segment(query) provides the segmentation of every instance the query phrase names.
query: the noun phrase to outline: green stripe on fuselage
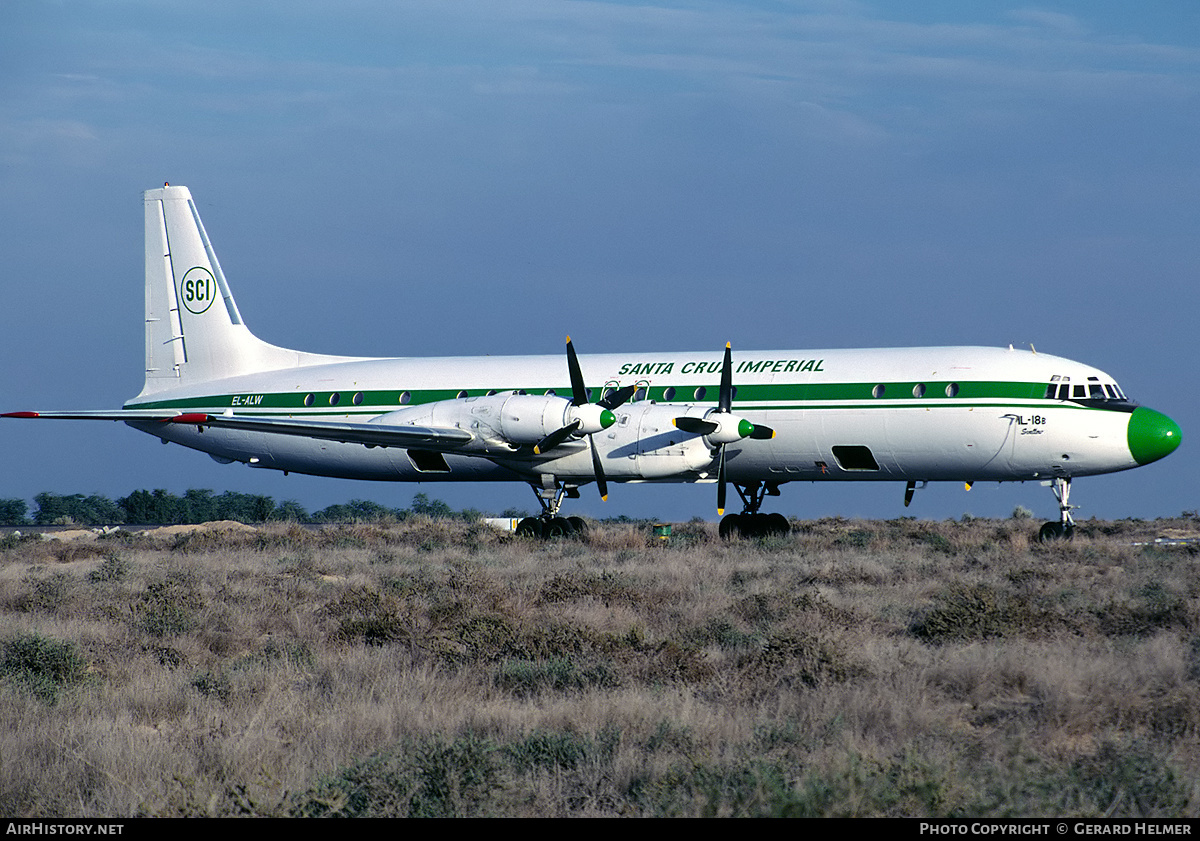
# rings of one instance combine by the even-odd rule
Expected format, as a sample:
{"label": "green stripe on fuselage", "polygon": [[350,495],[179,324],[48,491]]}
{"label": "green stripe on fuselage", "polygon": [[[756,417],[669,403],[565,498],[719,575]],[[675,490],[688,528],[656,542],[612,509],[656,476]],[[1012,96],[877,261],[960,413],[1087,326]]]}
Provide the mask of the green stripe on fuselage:
{"label": "green stripe on fuselage", "polygon": [[[1045,383],[994,381],[931,382],[767,384],[738,385],[734,402],[742,410],[769,410],[825,408],[931,408],[951,406],[988,405],[978,401],[1038,401],[1021,405],[1044,407],[1048,404],[1074,408],[1085,408],[1068,402],[1044,399]],[[171,409],[183,411],[201,409],[230,408],[239,413],[273,414],[290,413],[347,415],[352,414],[376,414],[456,398],[464,391],[473,397],[519,389],[498,389],[352,390],[229,394],[125,404],[126,409]],[[649,389],[648,400],[686,404],[715,402],[720,386],[715,383],[707,385],[655,386]],[[552,387],[524,388],[525,393],[539,395],[552,390],[560,396],[570,396],[569,383]],[[882,396],[875,398],[875,388],[884,386]],[[696,389],[704,388],[704,397],[696,399]]]}

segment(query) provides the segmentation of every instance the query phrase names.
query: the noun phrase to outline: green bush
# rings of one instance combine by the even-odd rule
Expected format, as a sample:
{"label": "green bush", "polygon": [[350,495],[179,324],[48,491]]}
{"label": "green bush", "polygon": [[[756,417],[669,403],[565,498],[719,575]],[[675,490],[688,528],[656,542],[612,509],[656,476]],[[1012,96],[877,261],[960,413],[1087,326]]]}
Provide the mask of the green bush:
{"label": "green bush", "polygon": [[958,640],[976,640],[1036,634],[1052,623],[1052,618],[1044,611],[1039,610],[1023,595],[1003,593],[985,585],[953,584],[936,597],[937,604],[917,617],[909,626],[909,633],[919,639],[933,643],[941,643]]}
{"label": "green bush", "polygon": [[564,658],[554,658],[543,660],[514,659],[502,661],[495,674],[494,682],[497,687],[521,696],[526,696],[545,690],[563,691],[573,689],[580,689],[590,686],[607,687],[616,686],[620,682],[614,672],[604,664],[595,664],[581,669],[572,660]]}
{"label": "green bush", "polygon": [[132,617],[135,628],[151,636],[160,637],[181,634],[190,631],[197,624],[199,611],[204,607],[204,603],[191,576],[184,573],[174,573],[161,580],[151,582],[132,604]]}
{"label": "green bush", "polygon": [[129,572],[130,566],[129,562],[114,554],[110,554],[105,556],[100,565],[88,574],[88,580],[93,583],[119,582],[125,580]]}
{"label": "green bush", "polygon": [[448,743],[437,737],[405,743],[389,751],[369,758],[341,771],[334,777],[296,798],[291,814],[297,817],[448,817],[487,816],[494,813],[493,799],[502,786],[501,767],[496,747],[491,741],[467,733]]}
{"label": "green bush", "polygon": [[87,670],[87,662],[74,643],[56,640],[33,633],[23,633],[4,644],[0,658],[0,674],[50,704],[55,704],[65,690],[84,681]]}

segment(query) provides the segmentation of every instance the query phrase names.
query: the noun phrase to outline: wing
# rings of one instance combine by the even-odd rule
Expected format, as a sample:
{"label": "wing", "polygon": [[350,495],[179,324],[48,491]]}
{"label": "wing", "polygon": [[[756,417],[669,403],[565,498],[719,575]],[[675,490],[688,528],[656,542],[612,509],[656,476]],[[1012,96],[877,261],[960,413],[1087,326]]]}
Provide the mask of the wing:
{"label": "wing", "polygon": [[417,447],[427,450],[449,452],[457,451],[474,441],[476,435],[458,428],[425,427],[403,424],[361,423],[236,415],[214,415],[203,413],[178,413],[160,410],[122,410],[114,411],[38,412],[15,412],[0,414],[0,417],[75,420],[104,420],[124,422],[155,422],[278,434],[374,446]]}

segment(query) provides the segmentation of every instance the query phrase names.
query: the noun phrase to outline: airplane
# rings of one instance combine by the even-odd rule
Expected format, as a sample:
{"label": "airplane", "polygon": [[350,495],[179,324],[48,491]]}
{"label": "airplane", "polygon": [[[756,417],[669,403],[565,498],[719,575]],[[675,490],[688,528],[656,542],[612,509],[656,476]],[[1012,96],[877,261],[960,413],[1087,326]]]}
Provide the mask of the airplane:
{"label": "airplane", "polygon": [[619,353],[579,357],[568,336],[565,362],[558,356],[376,358],[332,356],[279,348],[255,337],[245,325],[188,188],[168,185],[145,192],[145,378],[143,390],[119,410],[9,412],[0,417],[117,421],[161,439],[206,453],[219,462],[329,477],[393,481],[510,481],[530,484],[543,510],[519,522],[517,533],[545,538],[584,530],[583,519],[559,516],[564,498],[578,498],[580,487],[594,483],[604,499],[610,482],[704,482],[716,484],[718,515],[725,513],[728,485],[733,485],[744,506],[720,521],[721,537],[787,533],[788,520],[760,509],[786,482],[885,481],[905,483],[904,505],[928,482],[1039,481],[1052,487],[1060,517],[1040,527],[1042,541],[1072,537],[1075,527],[1069,493],[1074,478],[1128,470],[1160,460],[1180,446],[1181,429],[1170,417],[1130,401],[1111,375],[1081,363],[1025,349],[979,347],[753,351],[695,352]]}

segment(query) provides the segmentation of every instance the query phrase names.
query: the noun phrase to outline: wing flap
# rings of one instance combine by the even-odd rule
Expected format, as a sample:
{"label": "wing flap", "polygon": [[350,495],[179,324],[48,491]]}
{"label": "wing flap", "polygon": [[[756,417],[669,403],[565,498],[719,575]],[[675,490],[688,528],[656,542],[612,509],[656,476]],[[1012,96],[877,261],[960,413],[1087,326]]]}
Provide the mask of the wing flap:
{"label": "wing flap", "polygon": [[430,450],[456,451],[475,440],[473,433],[457,428],[426,427],[405,425],[388,425],[376,423],[358,423],[290,418],[274,418],[251,416],[197,415],[176,415],[166,422],[257,432],[271,433],[374,446],[417,447]]}

